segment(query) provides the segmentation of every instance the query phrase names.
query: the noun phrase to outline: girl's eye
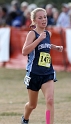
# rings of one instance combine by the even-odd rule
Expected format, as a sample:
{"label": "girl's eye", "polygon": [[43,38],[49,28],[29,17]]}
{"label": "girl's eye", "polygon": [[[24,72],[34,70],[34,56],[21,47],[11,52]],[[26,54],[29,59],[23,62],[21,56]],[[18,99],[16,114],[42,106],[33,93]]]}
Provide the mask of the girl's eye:
{"label": "girl's eye", "polygon": [[42,19],[42,17],[39,17],[39,19]]}
{"label": "girl's eye", "polygon": [[46,18],[46,16],[42,17],[39,17],[39,19]]}

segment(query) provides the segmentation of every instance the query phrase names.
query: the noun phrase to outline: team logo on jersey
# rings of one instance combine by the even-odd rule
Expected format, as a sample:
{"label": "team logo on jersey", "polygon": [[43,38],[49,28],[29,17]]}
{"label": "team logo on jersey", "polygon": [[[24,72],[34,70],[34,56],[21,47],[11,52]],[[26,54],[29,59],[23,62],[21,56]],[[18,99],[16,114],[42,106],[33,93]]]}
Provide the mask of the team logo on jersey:
{"label": "team logo on jersey", "polygon": [[41,44],[38,46],[38,50],[45,48],[47,48],[51,49],[51,45],[47,43],[43,44]]}

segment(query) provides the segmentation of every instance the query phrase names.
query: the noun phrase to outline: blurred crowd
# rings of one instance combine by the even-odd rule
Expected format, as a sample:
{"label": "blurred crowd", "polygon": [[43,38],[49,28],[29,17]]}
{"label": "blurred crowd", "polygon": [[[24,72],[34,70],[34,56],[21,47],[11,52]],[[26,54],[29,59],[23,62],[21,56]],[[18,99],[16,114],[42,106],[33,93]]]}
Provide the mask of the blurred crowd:
{"label": "blurred crowd", "polygon": [[[40,7],[35,4],[34,3],[30,4],[29,3],[25,1],[21,3],[20,4],[18,0],[12,0],[10,4],[11,5],[4,5],[0,6],[0,26],[4,26],[8,25],[6,26],[21,27],[29,27],[31,24],[30,16],[30,12],[36,8],[38,7]],[[59,10],[53,5],[51,4],[47,4],[44,8],[46,9],[48,21],[48,25],[46,26],[58,26],[58,27],[60,26],[65,28],[67,27],[71,27],[71,3],[64,3],[61,5],[61,9]]]}

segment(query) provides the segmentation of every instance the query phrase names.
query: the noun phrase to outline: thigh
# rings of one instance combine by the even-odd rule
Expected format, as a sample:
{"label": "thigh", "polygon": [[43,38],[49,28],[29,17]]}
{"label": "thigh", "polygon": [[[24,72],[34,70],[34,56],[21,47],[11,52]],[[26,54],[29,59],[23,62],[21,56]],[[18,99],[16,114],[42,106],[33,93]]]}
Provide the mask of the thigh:
{"label": "thigh", "polygon": [[38,97],[38,92],[40,91],[35,91],[28,89],[29,99],[29,103],[32,105],[37,105]]}
{"label": "thigh", "polygon": [[46,99],[49,97],[53,97],[54,95],[54,84],[53,80],[51,80],[43,84],[42,85],[41,89]]}

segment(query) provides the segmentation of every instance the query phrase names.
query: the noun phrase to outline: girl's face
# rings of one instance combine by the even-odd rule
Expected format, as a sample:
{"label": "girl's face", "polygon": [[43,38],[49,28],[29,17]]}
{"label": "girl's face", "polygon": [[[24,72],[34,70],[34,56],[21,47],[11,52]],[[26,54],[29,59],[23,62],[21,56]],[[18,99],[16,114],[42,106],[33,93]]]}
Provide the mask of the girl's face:
{"label": "girl's face", "polygon": [[46,12],[42,11],[38,11],[35,16],[35,20],[34,21],[37,27],[41,28],[45,28],[47,25],[47,17]]}

